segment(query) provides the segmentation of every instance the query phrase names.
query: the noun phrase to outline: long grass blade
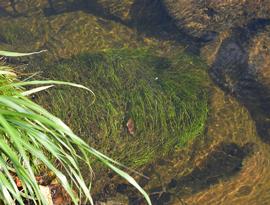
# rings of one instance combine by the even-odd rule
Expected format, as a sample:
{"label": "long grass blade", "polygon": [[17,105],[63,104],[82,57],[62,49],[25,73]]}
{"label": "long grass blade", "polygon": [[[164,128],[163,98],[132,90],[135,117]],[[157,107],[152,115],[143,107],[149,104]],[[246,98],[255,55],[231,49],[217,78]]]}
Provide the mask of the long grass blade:
{"label": "long grass blade", "polygon": [[43,50],[35,52],[25,53],[15,52],[5,51],[1,51],[0,49],[0,56],[13,57],[20,57],[33,55],[35,54],[39,54],[47,51],[48,50]]}

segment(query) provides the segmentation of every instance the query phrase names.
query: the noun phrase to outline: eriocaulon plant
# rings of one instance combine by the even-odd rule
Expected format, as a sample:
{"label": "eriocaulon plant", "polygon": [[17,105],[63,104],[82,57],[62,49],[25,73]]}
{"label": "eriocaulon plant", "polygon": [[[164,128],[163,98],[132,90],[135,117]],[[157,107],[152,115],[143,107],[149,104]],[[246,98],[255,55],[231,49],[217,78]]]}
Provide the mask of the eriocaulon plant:
{"label": "eriocaulon plant", "polygon": [[[80,169],[79,162],[85,162],[91,171],[90,154],[99,159],[102,163],[113,170],[128,181],[142,193],[149,204],[151,204],[149,197],[130,175],[118,168],[121,164],[113,160],[94,149],[73,133],[71,129],[58,118],[51,114],[43,108],[30,100],[27,96],[36,92],[47,89],[55,85],[67,85],[83,89],[89,92],[94,96],[94,93],[89,89],[81,85],[59,81],[17,81],[16,74],[8,65],[7,67],[3,62],[0,66],[0,165],[0,199],[6,204],[25,204],[25,201],[31,201],[35,204],[48,204],[46,197],[42,192],[36,179],[38,167],[42,167],[49,172],[53,173],[71,198],[74,204],[81,204],[84,197],[93,204],[90,192],[91,184],[87,184],[83,178]],[[32,55],[36,53],[19,53],[0,51],[0,56],[17,57]],[[16,184],[13,177],[17,177],[21,183],[21,189]],[[32,86],[36,85],[39,87],[26,90],[23,86]],[[57,167],[60,166],[61,170]]]}

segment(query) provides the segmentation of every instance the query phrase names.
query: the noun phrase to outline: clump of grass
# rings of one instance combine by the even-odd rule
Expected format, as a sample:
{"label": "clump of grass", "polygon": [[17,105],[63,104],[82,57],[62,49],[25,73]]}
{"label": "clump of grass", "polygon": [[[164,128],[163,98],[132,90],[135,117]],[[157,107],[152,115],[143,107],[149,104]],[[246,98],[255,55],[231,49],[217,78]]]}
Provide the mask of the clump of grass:
{"label": "clump of grass", "polygon": [[10,23],[9,25],[5,25],[4,29],[1,29],[0,32],[0,41],[5,43],[14,45],[19,43],[23,43],[31,41],[36,38],[34,34],[30,31],[23,27],[16,24]]}
{"label": "clump of grass", "polygon": [[[198,59],[181,52],[167,58],[161,57],[147,49],[120,49],[116,50],[107,50],[102,52],[82,54],[69,60],[65,60],[40,68],[48,78],[62,78],[66,80],[84,84],[93,89],[96,95],[96,102],[92,104],[92,97],[72,89],[55,90],[38,97],[38,101],[49,108],[55,114],[63,119],[81,136],[90,144],[104,153],[126,165],[134,167],[138,167],[153,161],[158,157],[164,156],[177,147],[185,146],[191,140],[202,133],[207,116],[207,75],[205,71],[205,64]],[[128,132],[126,126],[128,119],[133,119],[135,127],[134,136]]]}
{"label": "clump of grass", "polygon": [[[74,204],[82,203],[82,196],[84,196],[93,204],[89,188],[91,184],[87,184],[82,176],[80,166],[81,162],[87,165],[88,171],[91,170],[89,155],[94,156],[107,166],[126,179],[138,189],[146,198],[149,204],[151,204],[150,199],[132,177],[115,166],[120,164],[87,145],[85,142],[72,132],[70,128],[59,119],[35,103],[28,99],[25,95],[34,93],[38,91],[46,89],[56,84],[69,85],[87,90],[92,91],[81,85],[57,81],[30,81],[20,82],[17,80],[15,72],[5,65],[0,64],[0,148],[1,152],[0,157],[0,199],[6,204],[23,204],[27,201],[31,201],[35,204],[48,204],[48,201],[41,191],[36,179],[38,168],[41,167],[47,171],[51,171],[57,178],[72,200]],[[0,51],[0,55],[15,56],[30,55],[16,53],[4,52]],[[29,85],[45,85],[31,90],[25,91],[23,87]],[[13,177],[18,177],[22,185],[22,189],[18,188]],[[74,194],[74,189],[78,190],[78,195]],[[57,166],[61,167],[60,171]]]}

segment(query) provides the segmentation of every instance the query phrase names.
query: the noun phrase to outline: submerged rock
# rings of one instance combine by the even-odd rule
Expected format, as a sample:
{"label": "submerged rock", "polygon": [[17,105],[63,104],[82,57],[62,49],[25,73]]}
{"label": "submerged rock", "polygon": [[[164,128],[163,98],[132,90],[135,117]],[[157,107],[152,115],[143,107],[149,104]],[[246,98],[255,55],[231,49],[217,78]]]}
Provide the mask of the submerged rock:
{"label": "submerged rock", "polygon": [[237,26],[242,26],[246,24],[253,19],[261,19],[270,17],[270,2],[267,0],[244,0],[246,1],[238,0],[231,1],[223,0],[219,1],[207,0],[163,0],[166,7],[168,11],[172,17],[175,21],[179,29],[184,30],[188,34],[201,40],[206,41],[213,40],[216,36],[216,34],[227,30]]}
{"label": "submerged rock", "polygon": [[268,26],[268,22],[263,25],[259,22],[255,22],[244,28],[235,28],[229,37],[225,38],[220,45],[216,54],[216,57],[212,65],[210,72],[213,79],[222,89],[236,97],[249,111],[253,119],[256,123],[257,131],[261,138],[266,142],[270,142],[269,120],[270,114],[270,69],[269,65],[270,53],[269,47],[270,33],[270,26]]}
{"label": "submerged rock", "polygon": [[96,0],[97,6],[98,6],[103,10],[104,14],[110,15],[116,17],[120,20],[125,21],[129,21],[131,17],[130,14],[132,7],[135,2],[135,0],[113,0],[115,1],[107,0]]}

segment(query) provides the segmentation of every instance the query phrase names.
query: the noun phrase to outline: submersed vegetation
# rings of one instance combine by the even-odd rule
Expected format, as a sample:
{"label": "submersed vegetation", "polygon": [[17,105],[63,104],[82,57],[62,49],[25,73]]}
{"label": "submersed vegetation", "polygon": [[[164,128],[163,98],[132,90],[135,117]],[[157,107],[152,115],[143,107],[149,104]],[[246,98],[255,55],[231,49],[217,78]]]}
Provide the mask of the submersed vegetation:
{"label": "submersed vegetation", "polygon": [[205,64],[200,60],[181,51],[169,57],[161,57],[146,47],[139,49],[116,49],[93,53],[85,53],[68,60],[64,60],[48,65],[43,65],[38,70],[44,71],[43,76],[75,82],[80,82],[93,90],[96,96],[96,102],[92,104],[93,99],[91,95],[68,88],[53,90],[38,96],[37,100],[66,122],[81,136],[90,144],[102,152],[128,166],[139,167],[167,154],[177,148],[187,145],[189,141],[203,132],[208,111],[207,102],[208,97],[207,90],[208,83]]}
{"label": "submersed vegetation", "polygon": [[[151,204],[150,199],[132,177],[115,166],[119,164],[92,148],[76,135],[58,118],[54,116],[38,105],[30,100],[25,96],[50,87],[55,84],[70,85],[76,88],[81,88],[92,92],[87,88],[77,84],[69,83],[58,81],[18,81],[16,74],[11,68],[4,64],[0,64],[0,148],[1,152],[0,157],[0,201],[9,205],[18,203],[23,205],[32,203],[37,204],[49,204],[48,199],[41,191],[37,178],[41,170],[46,173],[52,172],[55,177],[64,188],[74,204],[83,203],[83,198],[85,198],[93,204],[90,192],[91,184],[86,184],[81,172],[81,163],[86,164],[89,172],[91,171],[90,156],[94,156],[107,166],[126,179],[138,189],[146,198],[149,204]],[[23,54],[6,52],[0,51],[0,55],[13,56],[21,56],[30,54]],[[29,85],[46,85],[26,91],[23,87]]]}
{"label": "submersed vegetation", "polygon": [[5,29],[1,29],[0,34],[0,41],[7,44],[17,44],[24,43],[29,41],[33,41],[36,37],[32,32],[22,26],[19,25],[9,24],[9,26],[5,26]]}

